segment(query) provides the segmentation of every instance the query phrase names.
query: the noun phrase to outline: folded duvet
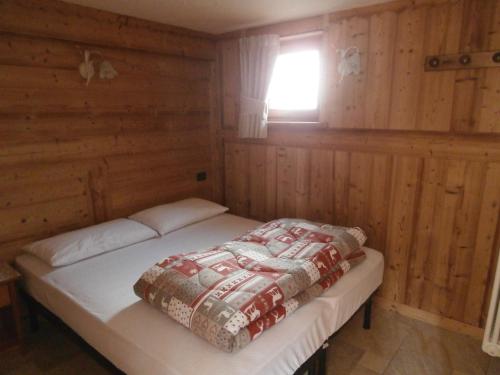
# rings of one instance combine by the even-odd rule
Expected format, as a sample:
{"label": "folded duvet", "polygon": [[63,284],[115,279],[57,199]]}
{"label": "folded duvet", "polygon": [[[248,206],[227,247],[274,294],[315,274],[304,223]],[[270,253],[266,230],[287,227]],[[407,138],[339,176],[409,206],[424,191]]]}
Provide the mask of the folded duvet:
{"label": "folded duvet", "polygon": [[154,265],[144,273],[134,286],[134,291],[138,296],[220,349],[230,352],[240,349],[261,335],[263,331],[273,326],[291,314],[297,309],[329,288],[353,266],[364,259],[363,244],[367,238],[361,229],[337,227],[293,219],[281,219],[267,223],[232,241],[197,252],[172,256]]}

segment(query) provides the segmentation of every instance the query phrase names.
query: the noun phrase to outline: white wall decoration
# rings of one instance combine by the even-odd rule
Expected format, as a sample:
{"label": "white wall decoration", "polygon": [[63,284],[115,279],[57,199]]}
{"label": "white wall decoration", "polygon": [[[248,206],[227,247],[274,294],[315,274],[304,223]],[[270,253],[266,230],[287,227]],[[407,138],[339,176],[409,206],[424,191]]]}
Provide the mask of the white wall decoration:
{"label": "white wall decoration", "polygon": [[340,54],[340,61],[337,67],[338,72],[340,75],[340,83],[345,76],[352,75],[359,75],[361,68],[360,55],[358,47],[351,47],[344,49],[340,49],[336,51]]}
{"label": "white wall decoration", "polygon": [[102,79],[111,79],[115,78],[118,74],[109,61],[105,60],[100,64],[99,73],[99,78]]}
{"label": "white wall decoration", "polygon": [[79,71],[81,76],[86,80],[86,81],[87,86],[90,82],[95,73],[94,65],[92,60],[90,60],[90,51],[86,50],[85,49],[84,56],[84,60],[79,66]]}
{"label": "white wall decoration", "polygon": [[84,50],[84,60],[79,66],[79,71],[82,78],[86,80],[86,85],[88,85],[95,74],[94,60],[90,59],[92,55],[97,56],[99,60],[98,67],[99,73],[98,75],[100,79],[112,79],[116,77],[118,73],[114,68],[110,62],[101,58],[101,54],[96,51]]}

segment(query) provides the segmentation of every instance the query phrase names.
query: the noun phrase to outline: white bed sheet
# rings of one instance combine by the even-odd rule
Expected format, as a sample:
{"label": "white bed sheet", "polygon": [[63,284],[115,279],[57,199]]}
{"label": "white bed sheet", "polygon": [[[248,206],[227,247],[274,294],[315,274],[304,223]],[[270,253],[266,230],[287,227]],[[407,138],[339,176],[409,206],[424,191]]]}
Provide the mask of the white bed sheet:
{"label": "white bed sheet", "polygon": [[367,249],[367,260],[352,270],[319,298],[302,307],[290,317],[264,333],[257,340],[238,352],[230,354],[220,351],[139,299],[133,292],[132,286],[145,269],[161,259],[181,251],[193,250],[221,243],[257,226],[259,222],[228,214],[224,214],[178,230],[160,238],[153,239],[60,268],[52,268],[33,256],[26,254],[16,258],[17,266],[23,274],[27,290],[33,297],[58,316],[92,346],[127,374],[177,374],[181,375],[200,374],[238,375],[257,374],[291,374],[316,351],[329,336],[340,328],[382,282],[383,256],[375,250]]}

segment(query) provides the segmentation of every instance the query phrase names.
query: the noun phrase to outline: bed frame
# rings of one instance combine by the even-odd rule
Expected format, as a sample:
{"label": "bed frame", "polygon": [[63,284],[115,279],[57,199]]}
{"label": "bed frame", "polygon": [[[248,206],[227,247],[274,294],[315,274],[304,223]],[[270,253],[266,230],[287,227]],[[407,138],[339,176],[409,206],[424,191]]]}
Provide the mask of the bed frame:
{"label": "bed frame", "polygon": [[[98,361],[106,367],[113,370],[117,374],[125,374],[117,368],[101,354],[82,339],[68,326],[59,318],[47,309],[26,292],[22,288],[20,293],[26,303],[28,312],[31,332],[35,332],[39,329],[38,316],[39,314],[43,315],[46,319],[52,322],[75,335]],[[336,333],[332,334],[317,351],[305,362],[301,366],[293,375],[326,375],[327,350],[330,339],[334,337]],[[360,308],[364,308],[363,324],[363,328],[368,330],[371,326],[372,294],[364,303]]]}
{"label": "bed frame", "polygon": [[[301,366],[293,375],[326,375],[327,351],[328,346],[329,348],[329,342],[336,334],[336,332],[331,335],[315,353],[305,362]],[[364,308],[363,324],[363,328],[367,330],[371,328],[372,297],[375,291],[365,302],[360,308]]]}

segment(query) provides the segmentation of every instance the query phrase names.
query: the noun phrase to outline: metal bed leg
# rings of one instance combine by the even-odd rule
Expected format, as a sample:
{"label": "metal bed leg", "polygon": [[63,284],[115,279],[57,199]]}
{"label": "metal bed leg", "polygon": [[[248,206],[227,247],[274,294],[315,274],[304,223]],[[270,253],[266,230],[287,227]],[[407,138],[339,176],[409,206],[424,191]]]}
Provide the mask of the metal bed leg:
{"label": "metal bed leg", "polygon": [[319,354],[317,371],[316,374],[319,375],[326,375],[326,369],[327,353],[327,349],[329,345],[327,340],[323,345]]}
{"label": "metal bed leg", "polygon": [[39,327],[38,316],[38,309],[37,304],[33,299],[33,298],[23,291],[22,294],[26,303],[29,317],[30,327],[31,332],[35,332],[38,331]]}
{"label": "metal bed leg", "polygon": [[317,361],[318,363],[317,357],[310,365],[309,369],[307,371],[307,375],[317,375]]}
{"label": "metal bed leg", "polygon": [[371,328],[371,320],[372,300],[372,296],[370,296],[367,300],[364,305],[364,315],[363,328],[367,330]]}
{"label": "metal bed leg", "polygon": [[327,355],[328,341],[327,340],[307,361],[303,363],[300,367],[293,375],[326,375],[326,359]]}

